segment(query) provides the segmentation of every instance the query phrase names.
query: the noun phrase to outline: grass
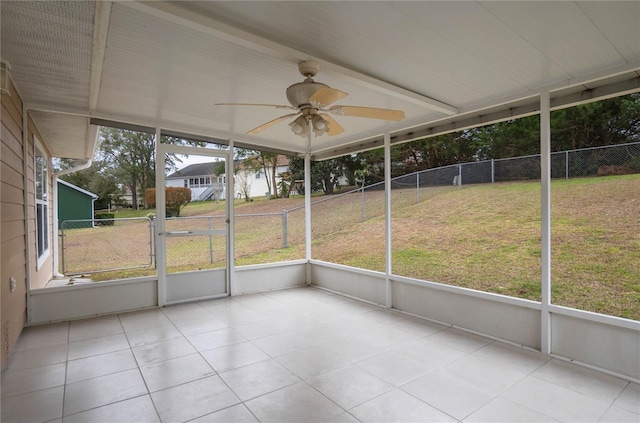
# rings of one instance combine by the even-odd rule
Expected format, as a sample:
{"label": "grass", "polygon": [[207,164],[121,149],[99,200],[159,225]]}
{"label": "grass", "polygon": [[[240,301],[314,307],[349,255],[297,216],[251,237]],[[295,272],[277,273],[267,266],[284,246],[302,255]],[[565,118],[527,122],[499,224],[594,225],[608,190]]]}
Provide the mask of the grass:
{"label": "grass", "polygon": [[[541,254],[540,182],[526,182],[471,186],[460,189],[444,189],[434,193],[417,204],[394,208],[392,216],[393,273],[405,276],[540,301]],[[640,175],[616,176],[552,181],[552,303],[622,317],[640,320]],[[313,247],[314,257],[333,262],[384,272],[384,217],[378,216],[362,224],[356,223],[347,228],[315,237]],[[337,208],[334,214],[336,220],[343,214],[344,209]]]}
{"label": "grass", "polygon": [[[392,195],[392,265],[394,274],[540,301],[541,239],[540,182],[523,182],[457,187],[422,188],[417,205],[415,190],[393,190]],[[640,320],[640,174],[554,181],[552,186],[552,303],[631,319]],[[384,192],[365,192],[364,219],[361,193],[334,196],[328,201],[314,202],[312,208],[313,258],[372,270],[385,271]],[[304,258],[304,212],[297,211],[288,214],[288,248],[282,248],[281,217],[237,217],[236,222],[236,264],[243,265]],[[281,213],[283,209],[290,210],[304,204],[303,197],[275,200],[257,199],[252,202],[234,200],[235,214]],[[183,211],[182,216],[215,215],[224,213],[225,202],[190,203]],[[150,209],[136,212],[119,212],[118,217],[146,216]],[[193,249],[209,248],[193,245],[180,246],[183,256]],[[127,274],[138,275],[144,270],[130,270]],[[194,262],[197,269],[205,266]]]}

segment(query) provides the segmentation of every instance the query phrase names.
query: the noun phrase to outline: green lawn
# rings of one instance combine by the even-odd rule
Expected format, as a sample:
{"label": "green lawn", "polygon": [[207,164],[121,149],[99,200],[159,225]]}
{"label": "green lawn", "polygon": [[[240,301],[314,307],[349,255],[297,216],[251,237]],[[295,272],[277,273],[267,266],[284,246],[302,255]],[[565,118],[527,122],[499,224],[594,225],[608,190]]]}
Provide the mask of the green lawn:
{"label": "green lawn", "polygon": [[[393,191],[392,232],[393,253],[392,260],[393,274],[540,301],[541,241],[540,182],[520,182],[457,187],[421,188],[420,202],[415,204],[415,191]],[[622,317],[640,320],[640,174],[552,181],[552,303]],[[313,243],[313,258],[384,272],[384,192],[365,192],[364,220],[360,193],[337,196],[312,206]],[[304,212],[289,212],[289,248],[282,248],[280,218],[237,218],[236,223],[236,261],[238,265],[263,263],[304,257]],[[244,201],[235,199],[235,214],[276,213],[303,205],[303,197],[289,199]],[[187,205],[181,216],[219,215],[224,213],[225,203],[201,202]],[[145,216],[154,210],[119,211],[117,217]]]}
{"label": "green lawn", "polygon": [[[392,214],[393,274],[540,301],[541,241],[540,182],[526,182],[470,186],[459,189],[445,189],[431,194],[426,190],[424,200],[416,204],[394,209]],[[640,175],[616,176],[552,181],[552,303],[617,316],[640,320]],[[315,235],[313,245],[314,258],[384,272],[384,218],[381,214],[363,223],[357,222],[333,232]],[[337,221],[345,216],[346,207],[333,209],[324,219]]]}

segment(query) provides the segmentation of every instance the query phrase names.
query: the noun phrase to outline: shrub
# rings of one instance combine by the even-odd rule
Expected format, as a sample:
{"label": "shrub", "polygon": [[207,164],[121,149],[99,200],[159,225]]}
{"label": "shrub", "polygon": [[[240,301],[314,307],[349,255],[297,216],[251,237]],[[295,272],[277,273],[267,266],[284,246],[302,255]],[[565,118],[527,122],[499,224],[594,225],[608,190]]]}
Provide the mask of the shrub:
{"label": "shrub", "polygon": [[[181,209],[191,201],[191,191],[189,188],[177,187],[166,187],[165,189],[166,217],[179,217]],[[145,197],[147,204],[151,207],[156,207],[156,188],[148,188],[145,193]]]}
{"label": "shrub", "polygon": [[626,165],[620,165],[600,166],[597,171],[597,176],[602,176],[621,175],[633,173],[633,171]]}
{"label": "shrub", "polygon": [[95,213],[94,217],[95,223],[98,226],[112,226],[114,225],[114,221],[115,215],[114,213],[101,212],[99,213]]}
{"label": "shrub", "polygon": [[640,172],[640,157],[635,157],[630,160],[629,159],[628,165],[630,169],[634,172]]}

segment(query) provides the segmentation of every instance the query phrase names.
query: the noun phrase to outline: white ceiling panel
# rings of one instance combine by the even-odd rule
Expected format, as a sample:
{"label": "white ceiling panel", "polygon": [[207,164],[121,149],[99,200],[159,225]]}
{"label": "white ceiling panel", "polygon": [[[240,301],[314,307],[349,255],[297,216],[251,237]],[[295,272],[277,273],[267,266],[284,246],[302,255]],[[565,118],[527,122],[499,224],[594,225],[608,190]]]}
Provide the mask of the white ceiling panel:
{"label": "white ceiling panel", "polygon": [[614,2],[592,1],[578,2],[578,5],[588,17],[597,27],[602,34],[611,44],[624,58],[629,63],[640,60],[640,1],[618,1]]}
{"label": "white ceiling panel", "polygon": [[[398,109],[406,113],[405,121],[395,122],[341,116],[333,117],[346,129],[342,135],[313,138],[310,151],[326,157],[339,151],[354,151],[360,146],[377,145],[382,134],[389,131],[396,140],[409,140],[413,134],[430,134],[536,111],[535,98],[542,90],[552,91],[552,100],[562,105],[640,89],[640,2],[576,2],[392,1],[200,2],[28,2],[3,0],[0,6],[2,22],[2,58],[11,64],[13,77],[27,105],[42,122],[55,155],[92,151],[87,129],[88,118],[225,139],[232,138],[247,145],[295,153],[308,152],[305,140],[292,134],[286,120],[254,136],[245,132],[290,111],[264,107],[215,106],[221,102],[288,104],[285,94],[286,87],[303,80],[297,69],[298,61],[313,59],[322,67],[315,79],[350,94],[336,104]],[[85,144],[83,149],[68,150],[69,144]]]}
{"label": "white ceiling panel", "polygon": [[[54,144],[47,144],[54,156],[76,159],[84,159],[92,156],[94,152],[95,134],[91,132],[88,118],[68,115],[61,115],[37,111],[31,111],[32,118],[37,122],[38,129],[44,140],[55,140]],[[78,140],[83,141],[80,145]]]}
{"label": "white ceiling panel", "polygon": [[93,33],[94,4],[88,2],[65,2],[57,3],[28,1],[22,2],[3,2],[1,8],[2,12],[1,39],[16,40],[10,43],[2,43],[2,57],[11,64],[12,74],[18,85],[21,93],[28,99],[36,99],[41,103],[86,108],[88,103]]}
{"label": "white ceiling panel", "polygon": [[[554,64],[560,67],[573,77],[589,74],[607,66],[611,67],[626,63],[625,59],[611,43],[591,18],[574,2],[551,1],[547,2],[487,2],[482,4],[493,14],[512,29],[514,34],[524,39],[533,47],[543,53],[547,60],[538,64],[543,69],[548,65]],[[638,25],[624,29],[627,36],[638,38]],[[637,13],[635,23],[640,24]],[[607,16],[611,13],[607,7]],[[617,7],[611,3],[611,8]]]}

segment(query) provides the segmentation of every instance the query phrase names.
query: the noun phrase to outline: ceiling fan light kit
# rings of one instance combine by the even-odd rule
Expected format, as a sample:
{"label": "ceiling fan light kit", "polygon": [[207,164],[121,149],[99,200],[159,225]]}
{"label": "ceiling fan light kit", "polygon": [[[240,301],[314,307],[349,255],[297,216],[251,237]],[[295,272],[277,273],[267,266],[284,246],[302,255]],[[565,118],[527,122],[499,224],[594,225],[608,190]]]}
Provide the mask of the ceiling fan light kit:
{"label": "ceiling fan light kit", "polygon": [[348,93],[332,88],[327,85],[313,80],[319,71],[319,63],[312,61],[303,61],[298,64],[299,71],[306,79],[302,82],[296,83],[286,88],[286,96],[292,106],[280,105],[244,103],[217,103],[217,105],[248,106],[258,106],[297,110],[297,113],[286,115],[265,123],[247,132],[247,134],[254,134],[265,130],[284,120],[297,116],[289,125],[293,133],[306,139],[311,128],[317,137],[326,134],[333,136],[345,131],[329,114],[386,120],[399,121],[404,119],[404,112],[399,110],[372,108],[368,107],[339,105],[326,108],[331,104],[347,96]]}
{"label": "ceiling fan light kit", "polygon": [[304,115],[299,116],[293,121],[289,124],[294,134],[299,135],[303,137],[306,137],[309,131],[308,124]]}

